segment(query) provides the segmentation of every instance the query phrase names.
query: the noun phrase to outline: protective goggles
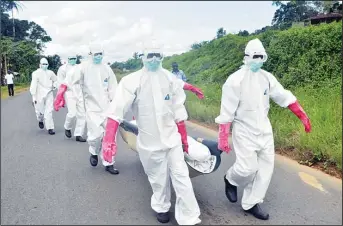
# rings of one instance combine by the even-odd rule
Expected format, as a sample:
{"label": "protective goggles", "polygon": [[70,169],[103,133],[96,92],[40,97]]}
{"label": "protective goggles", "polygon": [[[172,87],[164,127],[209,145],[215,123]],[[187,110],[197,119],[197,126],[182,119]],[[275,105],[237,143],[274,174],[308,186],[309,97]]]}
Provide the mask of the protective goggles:
{"label": "protective goggles", "polygon": [[249,55],[250,54],[245,54],[245,56],[251,58],[249,59],[258,60],[264,62],[266,62],[268,58],[268,56],[264,53],[256,53]]}
{"label": "protective goggles", "polygon": [[148,53],[146,57],[146,60],[149,61],[154,59],[158,60],[162,60],[163,59],[163,55],[160,53]]}
{"label": "protective goggles", "polygon": [[46,65],[47,66],[49,64],[45,63],[40,64],[42,65]]}
{"label": "protective goggles", "polygon": [[94,53],[94,56],[102,56],[104,54],[101,52],[97,53]]}
{"label": "protective goggles", "polygon": [[74,57],[70,57],[72,58],[68,58],[68,60],[76,60],[76,58]]}

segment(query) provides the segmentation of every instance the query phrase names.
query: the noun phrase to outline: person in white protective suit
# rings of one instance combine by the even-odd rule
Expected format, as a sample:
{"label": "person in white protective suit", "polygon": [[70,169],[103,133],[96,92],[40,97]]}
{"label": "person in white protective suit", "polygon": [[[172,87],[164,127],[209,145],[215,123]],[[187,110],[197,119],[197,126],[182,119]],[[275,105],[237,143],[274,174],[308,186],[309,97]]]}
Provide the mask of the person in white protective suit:
{"label": "person in white protective suit", "polygon": [[[80,84],[76,84],[71,87],[69,87],[65,93],[65,99],[68,110],[64,124],[65,132],[66,137],[71,138],[72,134],[71,135],[71,130],[74,122],[76,121],[75,125],[74,136],[76,137],[76,141],[81,142],[87,142],[82,136],[84,132],[86,124],[85,113],[84,102],[81,90]],[[76,54],[68,56],[68,63],[61,66],[57,72],[57,76],[59,85],[63,84],[63,83],[67,76],[73,76],[77,69],[78,69],[76,64],[77,58]]]}
{"label": "person in white protective suit", "polygon": [[[101,153],[101,142],[103,137],[106,120],[106,111],[111,101],[113,100],[117,85],[117,79],[111,68],[106,64],[102,63],[104,52],[101,45],[97,45],[93,44],[90,48],[92,59],[87,60],[80,64],[73,76],[68,76],[59,89],[54,102],[54,107],[57,112],[65,103],[64,94],[68,87],[72,87],[76,84],[80,84],[85,104],[87,131],[87,141],[89,145],[90,159],[90,163],[94,168],[98,163],[98,154]],[[113,167],[114,159],[109,162],[104,161],[101,154],[102,163],[105,167],[105,170],[112,174],[119,174],[119,171]]]}
{"label": "person in white protective suit", "polygon": [[57,77],[54,72],[48,69],[49,64],[46,58],[42,58],[40,61],[40,68],[32,73],[32,80],[30,86],[30,93],[31,93],[37,119],[39,123],[39,128],[44,130],[44,125],[50,135],[54,135],[55,133],[54,129],[53,112],[53,90],[57,88]]}
{"label": "person in white protective suit", "polygon": [[281,107],[287,107],[301,120],[305,127],[306,132],[311,132],[311,125],[309,119],[294,95],[283,87],[271,73],[261,69],[262,65],[267,59],[267,54],[260,40],[255,39],[248,42],[245,50],[244,65],[237,71],[229,76],[222,88],[222,94],[220,114],[215,120],[219,125],[218,149],[228,153],[231,149],[228,141],[229,131],[232,123],[232,141],[236,156],[236,160],[233,166],[229,169],[224,177],[226,197],[232,202],[237,202],[237,186],[242,186],[244,190],[241,204],[243,209],[257,218],[263,220],[269,219],[269,215],[261,209],[259,204],[262,203],[271,180],[274,167],[274,159],[275,153],[272,127],[268,117],[268,112],[270,107],[269,102],[270,98]]}
{"label": "person in white protective suit", "polygon": [[162,223],[169,223],[169,214],[171,193],[170,180],[174,187],[176,195],[175,214],[176,221],[181,225],[192,225],[200,223],[200,210],[196,199],[194,193],[187,166],[184,160],[184,156],[183,151],[188,152],[187,134],[184,121],[187,120],[188,115],[184,105],[186,98],[185,92],[175,76],[170,72],[162,67],[163,56],[161,50],[158,46],[151,45],[151,47],[145,49],[142,59],[144,65],[142,69],[126,76],[120,82],[116,92],[115,101],[112,102],[108,112],[108,117],[105,134],[103,142],[103,156],[110,162],[116,152],[116,142],[115,138],[119,124],[123,121],[125,115],[128,110],[132,109],[137,122],[139,133],[137,137],[137,149],[142,164],[147,175],[153,191],[151,199],[151,207],[157,214],[157,220]]}

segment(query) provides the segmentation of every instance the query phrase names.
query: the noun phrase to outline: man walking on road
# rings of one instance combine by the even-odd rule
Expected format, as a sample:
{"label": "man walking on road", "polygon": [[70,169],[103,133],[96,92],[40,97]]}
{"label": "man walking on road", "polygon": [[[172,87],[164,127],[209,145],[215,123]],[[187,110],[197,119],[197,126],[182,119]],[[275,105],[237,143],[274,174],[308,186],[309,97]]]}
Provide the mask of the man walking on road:
{"label": "man walking on road", "polygon": [[215,120],[219,127],[218,149],[228,153],[231,149],[229,145],[228,139],[231,123],[233,126],[232,138],[236,156],[236,160],[233,166],[229,169],[224,177],[226,197],[232,202],[237,202],[237,187],[241,185],[244,189],[241,205],[243,209],[257,218],[263,220],[269,219],[269,214],[265,212],[260,208],[259,204],[262,203],[270,183],[273,174],[275,153],[272,127],[268,118],[269,104],[269,97],[281,107],[287,107],[301,120],[305,127],[305,132],[311,132],[311,127],[310,120],[298,102],[295,96],[289,91],[284,89],[274,76],[270,73],[261,69],[262,65],[267,59],[267,54],[260,40],[254,39],[248,43],[245,50],[244,65],[236,72],[229,76],[222,88],[222,94],[220,115]]}
{"label": "man walking on road", "polygon": [[184,104],[186,97],[185,93],[180,85],[179,80],[171,73],[162,67],[163,53],[156,45],[153,44],[145,49],[142,59],[144,66],[141,70],[130,74],[124,77],[120,82],[116,91],[115,99],[111,104],[109,108],[105,134],[102,145],[102,149],[105,160],[111,162],[115,155],[117,150],[116,135],[119,125],[123,120],[124,116],[128,110],[132,109],[136,118],[139,131],[137,138],[137,148],[140,159],[153,191],[151,199],[151,207],[156,213],[158,221],[162,223],[169,222],[169,212],[171,205],[171,181],[176,192],[175,217],[179,225],[192,225],[200,223],[200,210],[194,194],[193,187],[189,175],[188,168],[184,160],[184,156],[183,152],[188,152],[187,133],[185,123],[188,116]]}
{"label": "man walking on road", "polygon": [[[76,137],[76,141],[81,142],[87,142],[82,136],[84,134],[86,123],[85,114],[84,101],[81,89],[80,84],[76,84],[66,90],[65,97],[66,103],[68,110],[64,124],[65,132],[66,137],[71,138],[72,136],[71,131],[74,121],[76,121],[75,124],[74,136]],[[78,67],[76,64],[77,58],[76,54],[68,56],[68,62],[60,67],[57,74],[58,80],[59,85],[63,84],[66,77],[73,76],[73,73],[77,73]]]}
{"label": "man walking on road", "polygon": [[13,74],[9,71],[7,72],[9,73],[5,75],[6,83],[7,83],[9,96],[14,96],[14,85],[13,78],[14,78]]}
{"label": "man walking on road", "polygon": [[48,69],[48,62],[46,58],[42,58],[40,61],[40,68],[32,73],[32,79],[30,87],[30,91],[34,105],[37,119],[39,123],[39,128],[42,129],[44,128],[44,123],[47,130],[50,135],[55,135],[54,128],[53,113],[53,91],[56,87],[57,77],[54,72]]}
{"label": "man walking on road", "polygon": [[101,45],[91,45],[90,49],[91,53],[91,58],[80,64],[75,73],[71,76],[67,76],[63,83],[60,86],[54,102],[54,109],[57,111],[66,104],[64,95],[68,88],[72,87],[77,84],[81,85],[82,94],[85,102],[86,120],[88,133],[87,134],[87,141],[89,145],[90,159],[90,163],[94,168],[98,163],[98,157],[99,153],[106,171],[112,174],[119,174],[118,170],[114,168],[114,159],[107,163],[103,158],[101,150],[101,144],[105,129],[104,129],[106,121],[106,111],[114,97],[117,86],[117,79],[111,68],[106,64],[102,62],[104,53],[103,49]]}

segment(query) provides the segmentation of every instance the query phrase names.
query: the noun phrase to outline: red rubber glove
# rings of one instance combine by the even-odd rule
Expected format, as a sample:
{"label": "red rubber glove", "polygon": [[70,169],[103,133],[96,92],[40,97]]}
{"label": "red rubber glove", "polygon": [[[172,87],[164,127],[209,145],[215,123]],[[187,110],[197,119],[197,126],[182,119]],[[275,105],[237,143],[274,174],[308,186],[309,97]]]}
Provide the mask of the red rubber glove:
{"label": "red rubber glove", "polygon": [[229,123],[225,124],[219,124],[219,128],[218,143],[218,149],[223,151],[227,153],[229,153],[231,150],[231,146],[230,148],[229,142],[228,140],[230,131],[231,123],[230,121]]}
{"label": "red rubber glove", "polygon": [[178,128],[178,132],[179,132],[181,136],[181,140],[183,145],[183,148],[184,152],[188,153],[188,146],[189,148],[187,137],[187,133],[186,126],[184,121],[182,121],[177,123],[176,123]]}
{"label": "red rubber glove", "polygon": [[58,111],[60,108],[65,106],[64,92],[65,93],[67,89],[67,86],[63,84],[59,87],[59,88],[56,96],[54,102],[54,107],[55,111]]}
{"label": "red rubber glove", "polygon": [[288,107],[302,122],[305,128],[305,130],[307,133],[311,132],[311,125],[310,120],[301,106],[297,100],[295,103],[289,105]]}
{"label": "red rubber glove", "polygon": [[118,122],[110,118],[108,118],[105,130],[105,134],[102,143],[102,152],[103,158],[106,162],[111,163],[112,163],[113,155],[114,157],[117,151],[117,147],[115,139],[119,124]]}
{"label": "red rubber glove", "polygon": [[183,87],[184,90],[188,90],[196,94],[199,99],[203,99],[204,97],[204,95],[201,89],[190,84],[185,82],[184,86]]}

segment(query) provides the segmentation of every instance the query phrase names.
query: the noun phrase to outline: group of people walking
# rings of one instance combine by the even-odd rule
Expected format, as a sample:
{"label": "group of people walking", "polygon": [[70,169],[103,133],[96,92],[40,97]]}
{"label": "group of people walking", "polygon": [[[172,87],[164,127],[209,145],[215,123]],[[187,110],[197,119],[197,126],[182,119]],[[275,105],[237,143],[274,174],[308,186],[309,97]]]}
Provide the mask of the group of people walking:
{"label": "group of people walking", "polygon": [[[187,131],[185,121],[189,118],[185,106],[186,95],[184,90],[189,90],[201,99],[205,96],[200,89],[186,82],[186,76],[174,63],[172,73],[162,67],[163,53],[158,43],[152,42],[145,46],[142,57],[143,68],[122,78],[118,85],[116,76],[108,65],[102,62],[104,51],[100,45],[90,45],[90,57],[76,65],[76,55],[69,55],[67,64],[61,66],[56,75],[48,69],[48,62],[44,57],[40,62],[40,68],[33,72],[30,90],[35,108],[39,128],[46,128],[51,135],[55,134],[52,110],[58,111],[66,105],[68,112],[64,125],[66,137],[71,138],[72,124],[76,123],[74,135],[77,142],[88,142],[90,157],[90,164],[95,167],[100,159],[106,171],[112,174],[120,173],[114,166],[117,149],[117,131],[128,111],[133,112],[139,132],[137,139],[137,148],[142,165],[152,188],[151,207],[156,212],[157,220],[162,223],[169,222],[171,187],[171,181],[176,194],[175,213],[176,222],[182,225],[192,225],[200,223],[200,210],[194,193],[187,166],[184,159],[184,152],[188,153]],[[270,183],[274,166],[274,142],[272,129],[268,116],[270,98],[282,107],[288,107],[304,124],[306,132],[310,132],[311,128],[310,121],[294,95],[289,91],[284,89],[274,76],[261,68],[267,59],[267,54],[260,40],[254,39],[247,44],[242,67],[228,78],[223,86],[220,113],[214,122],[219,123],[218,148],[226,153],[230,153],[229,136],[232,126],[232,140],[237,160],[224,177],[225,193],[230,202],[237,202],[237,187],[243,187],[242,209],[262,220],[267,220],[270,216],[260,207]],[[87,140],[82,136],[87,126]],[[55,99],[52,91],[58,89]]]}

